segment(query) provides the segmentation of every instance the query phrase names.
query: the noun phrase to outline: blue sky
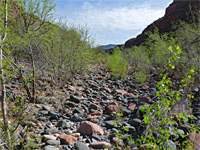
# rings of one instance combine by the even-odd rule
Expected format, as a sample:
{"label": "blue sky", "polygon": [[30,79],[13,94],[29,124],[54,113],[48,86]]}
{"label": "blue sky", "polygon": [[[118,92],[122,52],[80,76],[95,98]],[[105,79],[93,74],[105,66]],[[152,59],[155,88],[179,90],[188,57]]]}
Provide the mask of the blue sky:
{"label": "blue sky", "polygon": [[141,33],[144,28],[151,23],[164,15],[165,9],[173,0],[55,0],[56,5],[57,5],[56,9],[56,13],[58,16],[62,16],[66,18],[68,22],[76,25],[80,25],[87,26],[89,29],[90,35],[95,39],[95,45],[116,44],[122,44],[129,39],[134,37]]}

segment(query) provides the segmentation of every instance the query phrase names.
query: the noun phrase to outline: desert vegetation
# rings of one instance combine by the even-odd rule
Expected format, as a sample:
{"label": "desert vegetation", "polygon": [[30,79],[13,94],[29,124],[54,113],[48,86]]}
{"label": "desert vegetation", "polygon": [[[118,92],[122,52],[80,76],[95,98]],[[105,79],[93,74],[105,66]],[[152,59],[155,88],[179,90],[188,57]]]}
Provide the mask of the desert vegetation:
{"label": "desert vegetation", "polygon": [[116,47],[109,54],[94,46],[94,40],[91,36],[87,27],[71,24],[61,17],[60,21],[54,22],[54,12],[55,6],[53,0],[16,0],[11,1],[3,0],[0,4],[1,14],[0,26],[1,74],[1,83],[0,148],[12,150],[19,149],[71,149],[83,147],[87,150],[89,146],[96,149],[116,148],[121,149],[189,149],[199,148],[199,138],[195,142],[194,137],[199,137],[200,121],[199,108],[199,74],[200,50],[199,11],[195,11],[193,20],[190,24],[179,20],[174,26],[174,31],[160,35],[159,28],[148,34],[148,38],[143,44],[129,48]]}

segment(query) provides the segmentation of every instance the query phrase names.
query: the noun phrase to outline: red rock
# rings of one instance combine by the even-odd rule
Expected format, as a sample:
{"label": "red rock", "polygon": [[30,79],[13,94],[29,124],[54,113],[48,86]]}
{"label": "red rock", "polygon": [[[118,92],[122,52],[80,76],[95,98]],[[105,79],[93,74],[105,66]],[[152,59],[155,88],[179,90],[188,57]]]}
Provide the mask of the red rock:
{"label": "red rock", "polygon": [[115,102],[110,102],[109,105],[114,105],[118,106],[119,105],[117,101],[113,101]]}
{"label": "red rock", "polygon": [[99,135],[103,135],[104,133],[103,129],[98,125],[88,121],[86,121],[82,124],[81,124],[77,131],[78,132],[84,135],[90,135],[94,134]]}
{"label": "red rock", "polygon": [[128,92],[124,90],[118,89],[115,90],[115,91],[117,94],[124,95],[128,94]]}
{"label": "red rock", "polygon": [[127,93],[129,94],[126,94],[126,96],[131,97],[135,97],[135,95],[131,93]]}
{"label": "red rock", "polygon": [[62,134],[58,136],[58,139],[62,140],[61,141],[61,143],[69,145],[72,145],[76,143],[77,142],[77,138],[71,135],[63,134]]}
{"label": "red rock", "polygon": [[96,119],[99,117],[95,116],[90,116],[85,119],[89,120]]}
{"label": "red rock", "polygon": [[128,109],[132,111],[135,110],[136,104],[132,103],[130,103],[128,107]]}
{"label": "red rock", "polygon": [[123,106],[111,105],[110,105],[106,107],[106,113],[109,114],[113,114],[111,113],[119,111],[123,108],[125,108]]}
{"label": "red rock", "polygon": [[68,89],[73,92],[77,91],[76,90],[76,87],[72,86],[71,85]]}
{"label": "red rock", "polygon": [[149,86],[147,85],[142,85],[142,90],[148,90],[149,88]]}
{"label": "red rock", "polygon": [[107,91],[109,93],[113,92],[112,91],[112,90],[106,87],[102,88]]}
{"label": "red rock", "polygon": [[141,96],[143,97],[140,97],[138,101],[141,102],[146,102],[147,103],[151,101],[152,99],[151,98],[146,96]]}
{"label": "red rock", "polygon": [[124,145],[123,140],[116,137],[113,137],[112,140],[113,143],[117,143],[119,146],[123,146]]}
{"label": "red rock", "polygon": [[83,93],[82,96],[85,98],[87,98],[87,95]]}
{"label": "red rock", "polygon": [[194,18],[190,15],[194,13],[191,13],[191,10],[195,7],[196,7],[198,11],[199,7],[200,9],[199,0],[192,0],[194,1],[186,0],[188,1],[184,0],[180,1],[181,0],[174,0],[174,2],[169,5],[166,9],[165,15],[161,18],[160,18],[149,25],[143,30],[141,34],[140,34],[135,38],[129,39],[129,40],[125,42],[125,48],[127,48],[131,47],[135,45],[138,46],[145,41],[148,37],[146,33],[147,32],[153,32],[155,28],[158,28],[160,34],[161,33],[170,32],[172,29],[172,22],[174,22],[178,20],[186,21],[187,22],[191,22],[192,18]]}
{"label": "red rock", "polygon": [[109,148],[111,148],[111,144],[106,142],[93,142],[95,143],[91,143],[90,146],[91,147],[95,149]]}
{"label": "red rock", "polygon": [[96,109],[103,109],[103,107],[96,104],[90,104],[89,108],[90,106],[90,109],[98,110]]}
{"label": "red rock", "polygon": [[[200,132],[199,134],[194,132],[192,132],[191,134],[190,132],[190,137],[189,138],[191,142],[192,145],[192,143],[195,145],[193,145],[195,149],[196,149],[200,148]],[[194,150],[192,149],[187,149],[190,150]]]}
{"label": "red rock", "polygon": [[41,128],[42,124],[40,121],[36,120],[35,123],[39,128],[40,126]]}
{"label": "red rock", "polygon": [[104,113],[102,112],[95,112],[90,114],[93,116],[94,115],[102,115]]}

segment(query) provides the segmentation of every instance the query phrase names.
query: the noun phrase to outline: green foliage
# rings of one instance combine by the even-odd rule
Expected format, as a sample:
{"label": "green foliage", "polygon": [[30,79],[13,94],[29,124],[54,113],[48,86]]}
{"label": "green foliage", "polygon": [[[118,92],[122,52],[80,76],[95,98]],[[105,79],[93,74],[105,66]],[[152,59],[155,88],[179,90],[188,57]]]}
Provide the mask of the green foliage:
{"label": "green foliage", "polygon": [[147,78],[147,74],[142,72],[135,72],[134,76],[135,74],[135,80],[140,83],[144,83],[145,82]]}
{"label": "green foliage", "polygon": [[122,54],[119,48],[118,47],[114,48],[114,49],[111,56],[110,55],[107,61],[105,66],[107,70],[113,71],[112,72],[114,77],[117,78],[121,78],[126,76],[127,65],[127,61],[122,57]]}
{"label": "green foliage", "polygon": [[44,44],[43,48],[42,46],[42,51],[44,55],[44,59],[43,61],[46,65],[49,72],[54,74],[55,79],[56,78],[60,78],[60,80],[73,80],[75,74],[79,73],[83,73],[89,66],[93,62],[95,54],[95,51],[92,46],[93,42],[89,36],[88,29],[84,27],[80,26],[76,27],[76,26],[65,24],[67,23],[62,23],[61,25],[57,26],[56,26],[52,29],[50,34],[42,36],[42,40]]}
{"label": "green foliage", "polygon": [[[167,87],[173,83],[169,77],[167,72],[165,75],[161,75],[163,76],[161,81],[157,83],[157,87],[161,90],[156,93],[156,94],[159,98],[159,100],[153,105],[141,107],[140,111],[145,112],[144,119],[144,123],[147,127],[145,132],[144,133],[144,134],[149,136],[144,136],[137,140],[141,142],[141,143],[146,142],[144,143],[148,143],[151,145],[155,145],[159,149],[163,149],[161,148],[167,149],[166,145],[165,147],[167,141],[171,140],[177,140],[177,138],[176,137],[172,139],[171,134],[169,133],[173,132],[177,134],[178,134],[177,129],[178,128],[174,128],[175,123],[174,118],[169,115],[172,108],[171,106],[175,104],[183,98],[184,97],[180,97],[180,91],[175,91]],[[181,59],[179,57],[182,51],[178,46],[174,51],[170,45],[169,50],[172,54],[172,57],[169,58],[169,65],[165,67],[168,67],[175,70],[175,66],[173,64],[177,59]],[[179,119],[184,119],[187,123],[189,119],[188,116],[185,112],[179,112],[177,115]],[[184,149],[188,146],[184,143],[188,143],[192,144],[189,140],[185,139],[182,144],[179,140],[180,149]],[[187,81],[191,81],[191,75],[189,75],[195,72],[192,68],[188,73],[187,78],[182,82]],[[191,86],[191,84],[183,84],[183,86]],[[192,96],[188,94],[188,97],[192,98],[194,96]],[[194,127],[191,127],[191,133],[194,129]],[[167,126],[171,127],[170,131]],[[182,124],[181,120],[178,124]],[[191,82],[186,82],[189,83]],[[152,136],[155,135],[157,136]]]}
{"label": "green foliage", "polygon": [[137,69],[135,70],[142,72],[147,73],[151,62],[150,61],[148,53],[146,51],[146,47],[142,45],[140,46],[135,46],[131,48],[132,52],[132,61],[133,65],[131,65],[135,68]]}

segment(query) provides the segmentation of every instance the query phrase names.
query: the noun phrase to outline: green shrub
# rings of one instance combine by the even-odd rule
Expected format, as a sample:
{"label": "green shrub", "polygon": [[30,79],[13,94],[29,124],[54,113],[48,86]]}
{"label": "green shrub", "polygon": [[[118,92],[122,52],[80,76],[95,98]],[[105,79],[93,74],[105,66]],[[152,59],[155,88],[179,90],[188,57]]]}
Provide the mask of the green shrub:
{"label": "green shrub", "polygon": [[114,48],[113,53],[111,56],[110,55],[105,66],[106,69],[112,71],[114,77],[117,78],[121,78],[126,76],[127,64],[128,64],[126,60],[122,57],[122,54],[119,48],[118,47]]}
{"label": "green shrub", "polygon": [[145,82],[147,78],[147,74],[143,72],[142,72],[138,71],[140,72],[135,72],[135,80],[140,83],[144,83]]}

